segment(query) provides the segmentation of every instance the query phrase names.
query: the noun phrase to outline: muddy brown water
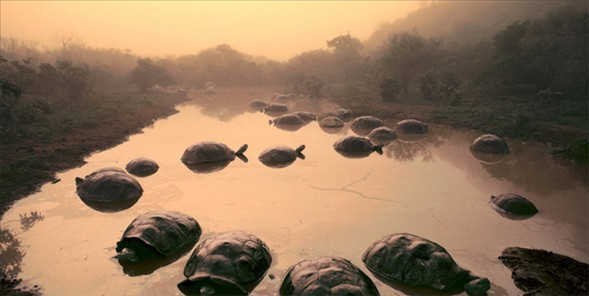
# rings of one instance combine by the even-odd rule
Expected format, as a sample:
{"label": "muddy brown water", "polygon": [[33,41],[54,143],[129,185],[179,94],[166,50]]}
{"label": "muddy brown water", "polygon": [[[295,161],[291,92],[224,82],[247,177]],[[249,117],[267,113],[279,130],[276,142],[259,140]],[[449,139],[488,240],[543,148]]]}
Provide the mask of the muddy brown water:
{"label": "muddy brown water", "polygon": [[[402,295],[408,290],[384,284],[367,271],[361,260],[364,250],[374,241],[390,233],[408,232],[435,241],[447,249],[459,265],[491,280],[490,295],[522,295],[510,278],[510,272],[497,258],[504,248],[512,246],[544,249],[566,255],[583,262],[589,262],[588,176],[566,163],[560,163],[548,156],[546,147],[509,141],[512,152],[497,164],[482,163],[470,154],[469,145],[479,134],[432,126],[425,137],[408,141],[396,141],[384,147],[384,154],[355,159],[346,158],[334,151],[332,145],[338,138],[353,134],[348,124],[338,133],[326,133],[314,122],[294,132],[279,129],[269,124],[267,114],[246,111],[249,100],[261,97],[259,93],[243,93],[224,97],[202,98],[178,107],[180,112],[156,123],[117,147],[91,155],[84,166],[58,174],[61,182],[43,186],[41,191],[18,202],[6,213],[0,224],[6,235],[2,236],[2,268],[11,275],[21,278],[26,286],[39,285],[45,295],[182,295],[176,286],[183,278],[182,271],[190,253],[148,275],[128,276],[113,257],[116,243],[129,223],[137,216],[151,210],[176,210],[193,216],[203,228],[201,240],[218,232],[241,230],[254,234],[267,243],[274,259],[268,272],[252,295],[276,295],[282,279],[288,267],[304,259],[322,256],[340,256],[348,259],[372,277],[382,295]],[[144,190],[143,196],[129,209],[112,213],[100,212],[89,207],[76,196],[74,179],[106,166],[123,167],[135,157],[147,157],[157,161],[161,168],[155,175],[138,179]],[[184,149],[194,143],[206,140],[220,141],[235,149],[247,142],[247,162],[236,159],[220,170],[209,173],[195,173],[179,162]],[[500,215],[489,205],[489,195],[511,192],[526,196],[541,212],[527,220],[511,220]],[[287,145],[295,148],[302,144],[306,144],[305,157],[284,168],[269,168],[257,160],[259,153],[270,146]],[[290,105],[296,109],[318,112],[329,111],[333,106],[301,101]],[[237,97],[239,103],[226,104]],[[410,293],[433,293],[428,290]]]}

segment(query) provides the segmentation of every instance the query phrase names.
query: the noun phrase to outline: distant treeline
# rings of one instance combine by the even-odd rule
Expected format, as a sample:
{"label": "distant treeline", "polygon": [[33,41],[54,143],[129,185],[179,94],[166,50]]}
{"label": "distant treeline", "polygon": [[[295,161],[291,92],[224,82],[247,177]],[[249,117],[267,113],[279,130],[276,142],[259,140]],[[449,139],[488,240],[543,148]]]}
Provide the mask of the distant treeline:
{"label": "distant treeline", "polygon": [[[81,98],[89,91],[123,88],[133,85],[142,91],[148,91],[157,86],[164,88],[170,85],[201,89],[208,80],[221,87],[246,86],[281,86],[286,90],[312,96],[349,97],[376,94],[386,101],[392,101],[398,98],[418,98],[456,103],[465,95],[476,95],[482,92],[499,95],[536,95],[579,100],[587,100],[588,71],[587,66],[588,13],[585,5],[527,4],[538,12],[548,8],[554,8],[538,18],[517,20],[501,28],[487,38],[465,38],[464,43],[455,37],[465,35],[464,26],[449,27],[445,27],[443,36],[454,36],[447,40],[440,37],[422,35],[416,30],[392,33],[383,39],[387,26],[381,27],[366,44],[348,34],[335,37],[327,42],[327,48],[304,52],[283,63],[244,54],[225,44],[190,55],[177,57],[151,58],[140,57],[128,50],[90,48],[72,38],[64,38],[58,47],[42,48],[37,44],[12,38],[2,38],[0,48],[3,97],[13,94],[9,89],[14,88],[21,92],[46,93],[59,93],[71,99]],[[474,4],[462,3],[436,3],[417,11],[413,15],[425,14],[442,16],[442,12]],[[523,4],[505,3],[503,9],[521,9]],[[477,35],[476,26],[470,26],[471,34]],[[380,46],[374,47],[375,39],[382,39]],[[500,4],[480,4],[497,8]],[[490,25],[481,26],[488,33]]]}

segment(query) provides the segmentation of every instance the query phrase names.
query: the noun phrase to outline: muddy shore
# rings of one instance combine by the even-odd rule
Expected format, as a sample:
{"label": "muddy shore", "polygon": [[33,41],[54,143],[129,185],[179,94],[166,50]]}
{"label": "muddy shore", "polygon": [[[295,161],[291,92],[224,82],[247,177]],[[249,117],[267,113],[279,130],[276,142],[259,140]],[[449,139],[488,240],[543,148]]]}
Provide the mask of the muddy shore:
{"label": "muddy shore", "polygon": [[161,94],[150,97],[149,103],[139,105],[130,112],[120,112],[116,113],[106,121],[99,122],[96,126],[76,128],[68,132],[55,136],[56,141],[41,143],[33,139],[14,144],[2,145],[0,151],[0,180],[0,219],[13,203],[37,191],[44,184],[48,182],[60,182],[55,177],[55,173],[84,165],[84,158],[92,153],[113,147],[125,141],[131,135],[152,124],[155,120],[167,117],[177,112],[175,105],[190,100],[190,98],[166,94]]}

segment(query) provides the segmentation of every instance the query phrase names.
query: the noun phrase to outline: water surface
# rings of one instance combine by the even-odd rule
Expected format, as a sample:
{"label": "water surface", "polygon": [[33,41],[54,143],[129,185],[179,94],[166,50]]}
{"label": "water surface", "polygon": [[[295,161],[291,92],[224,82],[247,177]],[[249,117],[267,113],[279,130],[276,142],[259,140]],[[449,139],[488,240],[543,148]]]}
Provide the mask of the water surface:
{"label": "water surface", "polygon": [[[287,268],[303,259],[324,256],[346,257],[372,277],[382,295],[403,295],[402,291],[383,284],[368,272],[361,260],[364,250],[374,241],[390,233],[407,232],[427,238],[445,247],[459,264],[477,275],[489,278],[492,284],[490,295],[522,295],[510,279],[510,272],[497,258],[504,248],[513,246],[544,249],[566,255],[584,262],[589,262],[588,176],[567,164],[558,163],[547,155],[547,148],[508,140],[512,153],[497,164],[483,164],[469,153],[469,143],[480,134],[432,126],[426,137],[409,142],[396,141],[385,147],[383,155],[374,154],[362,159],[349,159],[335,152],[331,146],[338,138],[353,134],[348,125],[337,134],[326,133],[314,122],[294,132],[282,130],[268,124],[268,115],[246,111],[250,100],[270,97],[266,93],[242,91],[221,93],[217,98],[197,98],[194,102],[178,107],[180,113],[159,121],[119,146],[91,155],[82,167],[58,174],[62,182],[44,185],[40,192],[18,202],[4,216],[0,226],[6,234],[2,242],[4,250],[2,268],[23,279],[25,285],[39,285],[46,295],[181,295],[176,286],[183,278],[182,271],[190,253],[148,275],[128,276],[113,257],[116,243],[129,223],[137,216],[151,210],[176,210],[193,216],[203,228],[203,239],[217,232],[241,230],[254,234],[267,243],[274,260],[267,275],[254,291],[253,295],[275,295]],[[161,169],[154,175],[138,179],[145,193],[133,207],[116,213],[99,212],[85,205],[75,193],[75,179],[107,166],[123,167],[135,157],[148,157],[159,163]],[[180,158],[185,148],[194,143],[206,140],[223,142],[235,150],[247,142],[247,162],[237,159],[214,173],[195,173],[181,163]],[[541,212],[527,220],[510,220],[498,214],[489,204],[489,195],[513,192],[527,197]],[[298,159],[286,168],[270,168],[257,161],[258,154],[270,146],[287,145],[295,148],[302,144],[306,145],[304,160]],[[317,112],[331,111],[333,106],[302,101],[290,106],[296,109]]]}

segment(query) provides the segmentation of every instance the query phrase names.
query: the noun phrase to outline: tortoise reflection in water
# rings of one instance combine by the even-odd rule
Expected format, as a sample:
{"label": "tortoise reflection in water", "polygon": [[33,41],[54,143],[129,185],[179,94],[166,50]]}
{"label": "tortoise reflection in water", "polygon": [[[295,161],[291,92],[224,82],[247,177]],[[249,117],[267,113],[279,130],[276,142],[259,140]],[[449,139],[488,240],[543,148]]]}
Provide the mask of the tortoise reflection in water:
{"label": "tortoise reflection in water", "polygon": [[184,269],[185,280],[177,284],[180,291],[188,295],[248,295],[262,279],[270,266],[272,259],[268,248],[264,242],[255,236],[241,231],[232,231],[218,234],[206,239],[195,248]]}

